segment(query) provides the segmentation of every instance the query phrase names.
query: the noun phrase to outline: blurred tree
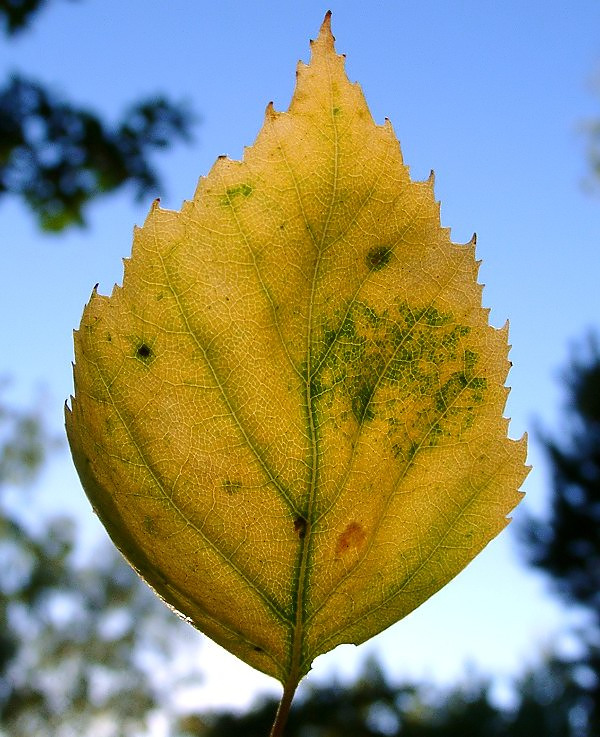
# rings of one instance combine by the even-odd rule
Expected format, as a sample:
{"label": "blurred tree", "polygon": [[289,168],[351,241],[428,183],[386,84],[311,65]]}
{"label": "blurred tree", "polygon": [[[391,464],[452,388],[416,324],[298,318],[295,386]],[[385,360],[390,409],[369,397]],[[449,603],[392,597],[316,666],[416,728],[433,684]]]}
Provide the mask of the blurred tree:
{"label": "blurred tree", "polygon": [[595,341],[591,339],[584,360],[574,359],[565,378],[568,391],[568,406],[558,441],[546,436],[544,440],[553,473],[553,486],[548,518],[531,521],[528,527],[529,561],[549,575],[556,590],[569,603],[583,607],[592,616],[595,626],[600,626],[600,352]]}
{"label": "blurred tree", "polygon": [[[368,663],[357,681],[345,689],[335,685],[309,688],[294,704],[286,730],[287,737],[597,737],[592,732],[578,730],[571,711],[574,690],[579,688],[565,664],[559,661],[550,661],[527,675],[513,687],[516,703],[513,709],[501,709],[493,703],[489,695],[490,685],[484,681],[442,692],[422,684],[392,684],[374,663]],[[177,737],[266,737],[277,705],[275,700],[264,700],[246,715],[231,712],[203,715],[189,715],[179,721]]]}
{"label": "blurred tree", "polygon": [[589,735],[600,735],[600,350],[597,340],[590,338],[582,354],[574,358],[565,376],[568,398],[564,421],[558,439],[543,437],[553,476],[549,513],[546,517],[528,521],[526,542],[529,562],[546,573],[555,589],[568,604],[579,607],[587,615],[590,625],[582,635],[587,652],[579,666],[582,683],[578,699],[573,705],[580,717],[589,723]]}
{"label": "blurred tree", "polygon": [[[286,737],[383,737],[387,735],[418,736],[447,734],[441,730],[446,728],[448,719],[441,720],[440,709],[430,694],[429,703],[423,698],[427,687],[410,685],[394,686],[374,661],[368,661],[360,677],[348,687],[343,688],[336,684],[311,687],[298,697],[292,709],[286,729]],[[224,713],[184,718],[179,724],[180,734],[197,737],[265,737],[269,732],[278,701],[269,699],[261,702],[247,714]],[[452,718],[465,722],[461,718],[466,696],[457,692],[453,694],[452,705],[447,702],[447,716],[452,712]],[[478,690],[477,696],[471,694],[468,698],[484,702],[483,711],[489,708],[483,692]],[[466,730],[460,736],[477,737],[484,732]],[[486,736],[493,737],[494,732],[485,732]]]}
{"label": "blurred tree", "polygon": [[181,638],[189,638],[192,631],[170,613],[111,548],[103,548],[92,564],[77,564],[74,553],[74,529],[69,519],[57,518],[33,528],[22,519],[23,494],[31,493],[26,484],[34,478],[51,443],[38,418],[28,413],[13,411],[0,403],[0,725],[0,734],[6,737],[95,734],[112,737],[146,733],[153,710],[167,705],[158,692],[147,661],[151,658],[155,668],[169,670],[168,663]]}
{"label": "blurred tree", "polygon": [[[43,230],[59,231],[73,224],[83,224],[85,206],[93,199],[129,184],[134,186],[139,197],[158,190],[159,176],[150,162],[153,150],[164,148],[177,139],[188,139],[193,119],[185,106],[174,104],[162,96],[135,103],[118,123],[109,126],[98,114],[61,100],[52,92],[33,80],[14,75],[0,89],[0,197],[9,193],[22,198],[36,216]],[[9,36],[23,29],[47,0],[0,0],[0,22]]]}
{"label": "blurred tree", "polygon": [[33,17],[43,5],[47,4],[47,0],[0,0],[0,21],[4,26],[5,31],[9,34],[14,34],[27,26]]}

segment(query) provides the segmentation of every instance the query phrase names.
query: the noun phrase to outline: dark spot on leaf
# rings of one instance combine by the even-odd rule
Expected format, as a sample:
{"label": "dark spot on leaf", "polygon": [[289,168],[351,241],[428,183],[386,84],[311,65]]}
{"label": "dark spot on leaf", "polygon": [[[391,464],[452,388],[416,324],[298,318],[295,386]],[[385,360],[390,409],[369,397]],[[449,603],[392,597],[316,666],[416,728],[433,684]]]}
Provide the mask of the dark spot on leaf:
{"label": "dark spot on leaf", "polygon": [[232,495],[236,493],[241,489],[242,485],[241,481],[235,480],[231,480],[227,479],[223,481],[222,485],[226,493]]}
{"label": "dark spot on leaf", "polygon": [[149,534],[153,535],[156,531],[156,526],[154,520],[149,516],[145,516],[143,520],[143,526],[145,531]]}
{"label": "dark spot on leaf", "polygon": [[138,347],[136,351],[136,357],[145,363],[149,363],[153,359],[154,355],[152,350],[150,346],[146,343],[142,342]]}
{"label": "dark spot on leaf", "polygon": [[300,515],[295,518],[294,523],[294,530],[298,536],[299,539],[301,540],[305,538],[307,530],[307,524],[308,526],[307,519]]}
{"label": "dark spot on leaf", "polygon": [[373,271],[380,270],[388,264],[391,258],[393,252],[391,248],[387,246],[377,246],[369,250],[366,257],[366,263],[369,269]]}
{"label": "dark spot on leaf", "polygon": [[262,648],[258,646],[253,646],[253,650],[258,653],[260,653],[264,652],[263,648]]}
{"label": "dark spot on leaf", "polygon": [[353,521],[348,524],[343,533],[339,536],[336,549],[336,552],[338,556],[352,549],[356,550],[363,546],[366,539],[366,534],[364,528],[357,522]]}

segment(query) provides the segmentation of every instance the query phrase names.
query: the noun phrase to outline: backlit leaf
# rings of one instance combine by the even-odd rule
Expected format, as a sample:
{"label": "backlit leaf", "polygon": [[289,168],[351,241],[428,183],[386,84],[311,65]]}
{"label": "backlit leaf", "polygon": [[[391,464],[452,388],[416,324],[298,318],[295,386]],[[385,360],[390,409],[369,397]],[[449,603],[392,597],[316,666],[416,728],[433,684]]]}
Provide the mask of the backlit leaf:
{"label": "backlit leaf", "polygon": [[221,157],[179,213],[154,207],[134,239],[132,258],[126,261],[123,284],[108,297],[93,293],[76,336],[75,397],[66,415],[70,445],[85,490],[116,545],[161,597],[202,631],[253,666],[287,683],[299,681],[316,656],[342,643],[360,643],[404,617],[449,581],[505,526],[524,476],[525,441],[508,440],[506,418],[507,330],[490,328],[478,285],[474,243],[455,245],[441,224],[432,181],[411,182],[391,125],[375,126],[359,87],[346,79],[343,58],[335,54],[328,16],[313,47],[310,65],[299,64],[296,90],[287,114],[268,107],[263,128],[241,163]]}

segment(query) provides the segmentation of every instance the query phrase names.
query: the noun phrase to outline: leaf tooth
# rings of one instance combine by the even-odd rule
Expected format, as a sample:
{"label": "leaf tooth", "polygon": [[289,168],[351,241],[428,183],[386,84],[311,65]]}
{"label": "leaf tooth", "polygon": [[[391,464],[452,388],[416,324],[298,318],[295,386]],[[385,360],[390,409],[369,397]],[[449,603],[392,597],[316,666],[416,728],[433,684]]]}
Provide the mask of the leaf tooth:
{"label": "leaf tooth", "polygon": [[266,107],[265,112],[265,122],[272,122],[279,117],[280,113],[275,110],[273,101],[269,101]]}

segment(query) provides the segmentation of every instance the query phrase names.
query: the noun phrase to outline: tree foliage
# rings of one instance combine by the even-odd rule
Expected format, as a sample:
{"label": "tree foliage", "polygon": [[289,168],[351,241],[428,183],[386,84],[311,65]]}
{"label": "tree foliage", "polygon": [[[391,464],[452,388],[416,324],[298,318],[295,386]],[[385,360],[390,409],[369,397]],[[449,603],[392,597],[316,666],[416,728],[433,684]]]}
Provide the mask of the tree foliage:
{"label": "tree foliage", "polygon": [[[193,119],[186,107],[172,102],[163,96],[133,103],[120,121],[115,124],[108,123],[97,113],[61,99],[52,91],[34,80],[17,75],[9,79],[0,88],[0,196],[10,194],[22,199],[34,213],[43,230],[59,231],[73,224],[83,224],[86,205],[102,195],[132,184],[139,197],[157,191],[160,179],[152,162],[152,153],[169,145],[177,139],[188,139]],[[0,18],[8,35],[23,28],[46,0],[20,1],[7,0],[0,9]]]}
{"label": "tree foliage", "polygon": [[27,482],[33,481],[53,442],[34,413],[11,410],[5,403],[0,405],[0,717],[3,736],[29,736],[92,734],[96,730],[107,737],[117,737],[145,732],[153,710],[167,704],[157,693],[156,684],[145,664],[149,658],[164,668],[181,638],[189,636],[189,631],[152,595],[123,561],[112,550],[104,546],[91,562],[78,562],[75,549],[75,530],[71,519],[57,517],[34,526],[23,520],[22,508],[36,503]]}
{"label": "tree foliage", "polygon": [[13,35],[21,31],[26,28],[37,13],[44,5],[48,4],[48,0],[0,0],[0,22],[8,35]]}
{"label": "tree foliage", "polygon": [[85,204],[102,194],[113,191],[126,184],[135,186],[140,196],[156,190],[159,182],[157,174],[149,159],[151,150],[166,147],[175,137],[186,137],[188,129],[188,116],[182,108],[174,106],[164,97],[137,103],[116,126],[109,126],[94,113],[66,103],[32,80],[14,76],[0,91],[0,195],[10,192],[23,198],[36,215],[42,228],[48,230],[60,230],[73,223],[82,224]]}
{"label": "tree foliage", "polygon": [[587,673],[578,704],[592,735],[600,734],[600,350],[597,339],[591,337],[583,350],[573,358],[564,378],[567,391],[567,407],[558,437],[544,436],[544,441],[552,472],[552,484],[549,513],[543,518],[529,520],[527,545],[529,562],[546,573],[553,587],[567,604],[581,608],[591,623],[583,635],[586,652],[581,664]]}
{"label": "tree foliage", "polygon": [[[293,706],[286,729],[286,737],[573,737],[593,737],[593,733],[580,730],[572,716],[573,698],[579,690],[574,669],[562,661],[552,660],[530,672],[513,685],[516,702],[512,708],[501,708],[494,701],[489,681],[475,679],[472,683],[445,690],[429,686],[425,683],[394,683],[373,663],[368,663],[359,678],[347,688],[334,684],[308,689]],[[268,732],[275,701],[264,700],[248,713],[241,715],[230,712],[188,716],[179,722],[178,734],[194,737],[264,737]]]}
{"label": "tree foliage", "polygon": [[553,585],[567,603],[584,607],[594,619],[596,626],[600,626],[600,352],[595,341],[591,339],[585,356],[574,359],[565,377],[569,401],[558,438],[545,437],[545,444],[553,475],[553,485],[548,518],[531,521],[529,557],[531,564],[541,569],[549,575]]}

